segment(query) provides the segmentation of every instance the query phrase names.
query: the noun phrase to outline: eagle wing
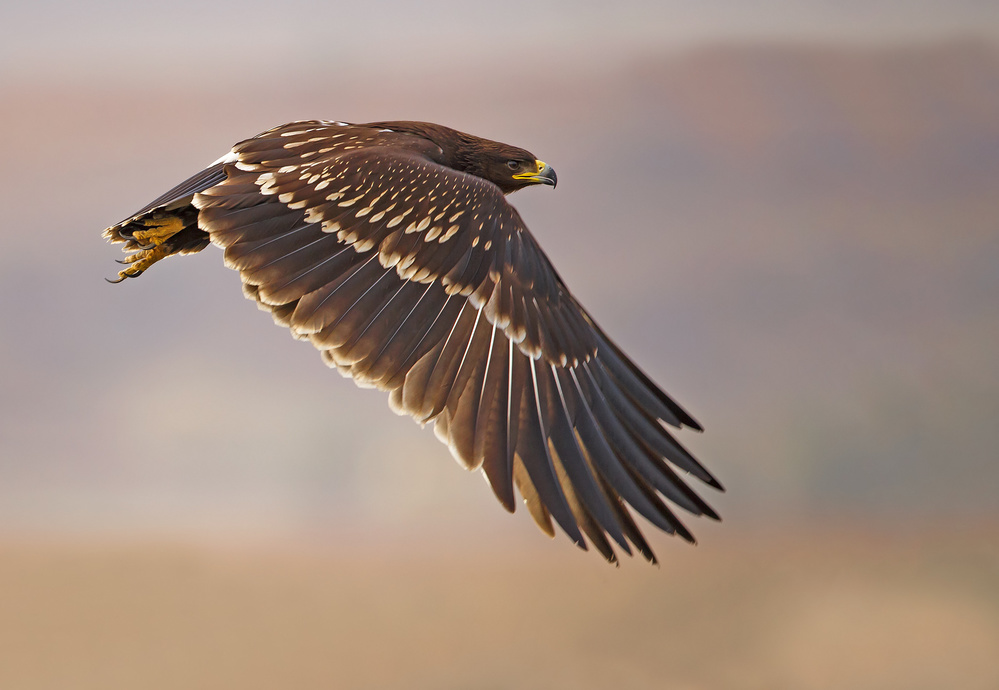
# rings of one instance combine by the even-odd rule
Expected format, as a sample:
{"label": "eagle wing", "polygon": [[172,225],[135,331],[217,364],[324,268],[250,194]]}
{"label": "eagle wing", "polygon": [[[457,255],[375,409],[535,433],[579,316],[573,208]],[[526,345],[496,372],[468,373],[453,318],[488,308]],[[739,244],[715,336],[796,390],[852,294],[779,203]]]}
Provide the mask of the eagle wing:
{"label": "eagle wing", "polygon": [[380,128],[311,120],[285,125],[236,145],[221,164],[225,179],[215,170],[207,178],[216,183],[192,196],[199,228],[225,250],[225,263],[241,273],[245,293],[300,339],[310,339],[327,363],[360,384],[389,391],[391,408],[424,423],[433,421],[436,434],[467,469],[481,468],[500,503],[513,512],[516,486],[540,528],[553,536],[552,518],[576,544],[586,549],[585,535],[608,560],[616,560],[610,539],[630,554],[632,544],[649,560],[656,560],[626,504],[664,531],[694,540],[671,506],[717,519],[716,513],[680,477],[687,473],[720,490],[720,483],[671,435],[666,426],[702,428],[628,359],[573,297],[515,210],[492,182],[435,163],[436,145],[421,137]]}

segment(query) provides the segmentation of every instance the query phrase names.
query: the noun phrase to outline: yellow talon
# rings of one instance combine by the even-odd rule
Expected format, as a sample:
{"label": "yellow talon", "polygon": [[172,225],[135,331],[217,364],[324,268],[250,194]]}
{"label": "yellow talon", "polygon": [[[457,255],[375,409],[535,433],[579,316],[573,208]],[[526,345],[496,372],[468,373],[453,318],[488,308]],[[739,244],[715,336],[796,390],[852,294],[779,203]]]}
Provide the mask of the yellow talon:
{"label": "yellow talon", "polygon": [[118,273],[118,280],[108,281],[116,283],[131,277],[136,277],[142,273],[155,263],[164,258],[170,254],[170,249],[162,245],[157,245],[150,249],[139,251],[126,257],[123,261],[129,266]]}

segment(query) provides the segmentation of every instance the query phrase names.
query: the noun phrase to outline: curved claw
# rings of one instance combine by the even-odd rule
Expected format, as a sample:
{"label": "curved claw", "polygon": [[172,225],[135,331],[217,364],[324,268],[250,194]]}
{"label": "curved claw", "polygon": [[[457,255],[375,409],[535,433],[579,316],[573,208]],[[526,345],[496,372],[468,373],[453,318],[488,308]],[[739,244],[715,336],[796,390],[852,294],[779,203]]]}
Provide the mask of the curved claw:
{"label": "curved claw", "polygon": [[119,274],[118,278],[116,279],[105,278],[106,281],[111,284],[117,284],[123,282],[128,276],[123,274]]}

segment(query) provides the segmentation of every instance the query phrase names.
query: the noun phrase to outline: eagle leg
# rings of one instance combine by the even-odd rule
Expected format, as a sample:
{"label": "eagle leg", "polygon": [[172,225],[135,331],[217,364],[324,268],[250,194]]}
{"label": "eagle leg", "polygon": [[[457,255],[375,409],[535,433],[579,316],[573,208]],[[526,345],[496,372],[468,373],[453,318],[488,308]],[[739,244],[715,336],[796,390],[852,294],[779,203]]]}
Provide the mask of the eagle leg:
{"label": "eagle leg", "polygon": [[197,210],[190,206],[168,211],[156,210],[105,230],[104,236],[113,242],[125,242],[124,250],[133,252],[117,262],[128,267],[119,272],[117,279],[107,279],[113,283],[118,283],[129,277],[137,277],[154,264],[167,256],[197,252],[209,244],[208,234],[197,227]]}
{"label": "eagle leg", "polygon": [[137,277],[158,261],[174,252],[170,239],[185,229],[184,221],[176,215],[155,214],[149,217],[136,219],[133,223],[147,229],[135,229],[130,234],[133,244],[138,250],[118,262],[129,266],[118,273],[117,279],[106,279],[112,283],[118,283],[130,277]]}

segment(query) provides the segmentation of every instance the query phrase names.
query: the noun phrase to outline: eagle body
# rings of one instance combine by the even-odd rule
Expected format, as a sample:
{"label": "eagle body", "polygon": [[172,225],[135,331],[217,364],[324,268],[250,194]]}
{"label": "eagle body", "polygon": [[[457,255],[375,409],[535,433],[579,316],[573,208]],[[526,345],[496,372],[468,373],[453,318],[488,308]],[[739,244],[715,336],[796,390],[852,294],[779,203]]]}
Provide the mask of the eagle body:
{"label": "eagle body", "polygon": [[226,265],[240,273],[245,293],[297,338],[311,341],[327,363],[360,385],[388,391],[392,410],[433,426],[436,434],[465,468],[481,470],[501,504],[513,513],[516,488],[539,528],[554,536],[553,520],[582,549],[591,543],[608,561],[617,561],[612,542],[630,555],[633,547],[653,563],[656,558],[632,516],[632,509],[659,528],[693,542],[692,535],[675,514],[676,508],[717,519],[717,515],[681,477],[689,474],[719,490],[719,482],[677,441],[667,427],[702,428],[612,342],[570,292],[505,195],[532,184],[556,185],[554,170],[527,151],[425,122],[347,123],[317,120],[288,123],[236,144],[226,155],[123,221],[104,230],[105,238],[131,252],[116,282],[139,275],[164,257],[199,251],[211,243],[223,248]]}

